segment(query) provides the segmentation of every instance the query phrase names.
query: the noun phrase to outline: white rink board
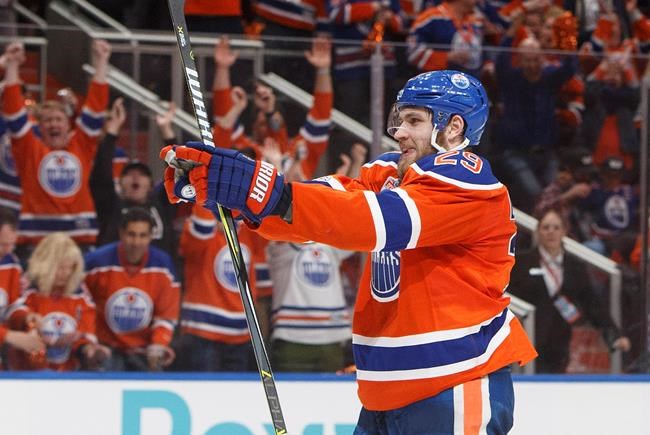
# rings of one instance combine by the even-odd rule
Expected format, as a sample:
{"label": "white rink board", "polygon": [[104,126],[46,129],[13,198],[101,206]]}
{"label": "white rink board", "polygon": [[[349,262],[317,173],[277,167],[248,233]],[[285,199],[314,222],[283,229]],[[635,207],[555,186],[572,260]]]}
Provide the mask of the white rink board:
{"label": "white rink board", "polygon": [[[168,435],[271,435],[269,413],[260,380],[255,376],[175,376],[155,375],[143,380],[141,376],[105,375],[103,380],[95,376],[67,374],[63,380],[56,379],[61,375],[31,375],[26,379],[11,378],[12,374],[3,373],[0,377],[0,434],[23,435]],[[532,378],[542,380],[531,382],[526,376],[515,382],[516,408],[514,435],[610,435],[614,434],[643,435],[650,433],[650,413],[648,407],[650,396],[650,376],[612,377],[570,377],[567,382],[558,382],[556,377]],[[290,434],[313,435],[351,435],[360,406],[356,394],[356,385],[349,378],[292,376],[283,376],[277,382],[279,395]]]}

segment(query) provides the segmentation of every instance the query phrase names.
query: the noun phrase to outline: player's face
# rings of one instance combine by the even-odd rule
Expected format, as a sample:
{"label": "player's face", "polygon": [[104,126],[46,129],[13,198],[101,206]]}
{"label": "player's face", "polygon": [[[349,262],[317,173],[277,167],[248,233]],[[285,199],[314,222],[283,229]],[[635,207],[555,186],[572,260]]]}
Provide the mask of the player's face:
{"label": "player's face", "polygon": [[120,240],[123,246],[127,261],[131,264],[136,264],[140,262],[149,248],[152,238],[152,229],[149,222],[141,221],[132,221],[134,222],[129,222],[125,228],[120,229]]}
{"label": "player's face", "polygon": [[556,212],[552,211],[543,216],[539,223],[538,230],[538,240],[541,247],[550,252],[558,252],[562,246],[562,239],[566,234],[566,229],[560,217]]}
{"label": "player's face", "polygon": [[49,147],[53,149],[61,149],[66,146],[68,139],[68,134],[70,130],[69,118],[63,111],[55,109],[46,109],[41,112],[40,117],[39,125],[44,143]]}
{"label": "player's face", "polygon": [[16,229],[9,225],[5,224],[0,227],[0,258],[14,251],[15,246],[17,238],[17,234]]}
{"label": "player's face", "polygon": [[405,108],[400,111],[398,125],[393,135],[394,139],[398,141],[401,153],[398,163],[398,174],[400,178],[402,177],[410,165],[426,155],[435,153],[435,149],[431,145],[431,138],[433,130],[430,112],[424,109],[414,108]]}
{"label": "player's face", "polygon": [[123,199],[136,204],[145,204],[152,189],[152,180],[150,177],[138,170],[131,170],[121,176],[119,181],[121,194]]}

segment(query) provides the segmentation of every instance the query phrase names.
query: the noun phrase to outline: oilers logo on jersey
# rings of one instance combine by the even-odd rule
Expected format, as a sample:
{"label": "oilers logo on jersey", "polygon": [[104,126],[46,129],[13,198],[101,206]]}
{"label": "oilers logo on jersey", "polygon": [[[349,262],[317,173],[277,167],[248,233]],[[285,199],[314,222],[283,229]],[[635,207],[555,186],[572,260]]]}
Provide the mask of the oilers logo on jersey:
{"label": "oilers logo on jersey", "polygon": [[[239,290],[237,278],[228,247],[223,247],[215,258],[213,265],[215,276],[220,284],[229,291],[238,292]],[[246,269],[248,270],[251,260],[251,254],[249,249],[245,245],[241,245],[241,250],[242,256],[246,265]]]}
{"label": "oilers logo on jersey", "polygon": [[373,252],[371,255],[371,289],[373,298],[380,302],[389,302],[398,298],[399,294],[400,272],[400,263],[401,255],[397,250],[392,252]]}
{"label": "oilers logo on jersey", "polygon": [[[77,333],[77,324],[76,320],[66,313],[55,311],[49,313],[43,317],[38,332],[47,346],[47,360],[52,363],[63,363],[68,360],[71,350],[71,344],[78,337],[69,337]],[[63,344],[56,344],[63,338]]]}
{"label": "oilers logo on jersey", "polygon": [[118,333],[126,333],[139,331],[147,327],[151,322],[153,310],[153,303],[149,295],[140,289],[131,287],[125,287],[112,294],[106,303],[105,310],[105,314],[106,322],[113,332]]}
{"label": "oilers logo on jersey", "polygon": [[81,184],[81,164],[78,158],[74,155],[66,151],[56,151],[50,153],[44,157],[40,164],[38,176],[40,185],[49,194],[55,197],[60,198],[70,197],[78,192]]}
{"label": "oilers logo on jersey", "polygon": [[324,287],[329,285],[332,279],[333,269],[333,261],[329,254],[320,246],[314,245],[307,248],[302,248],[296,259],[297,275],[301,281],[310,286]]}

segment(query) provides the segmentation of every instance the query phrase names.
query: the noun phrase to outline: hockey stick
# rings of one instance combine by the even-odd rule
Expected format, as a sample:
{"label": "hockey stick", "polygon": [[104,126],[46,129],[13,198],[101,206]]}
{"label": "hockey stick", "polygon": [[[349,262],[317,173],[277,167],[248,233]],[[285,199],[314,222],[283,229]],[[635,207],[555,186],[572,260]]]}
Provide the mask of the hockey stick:
{"label": "hockey stick", "polygon": [[[220,219],[224,227],[224,231],[235,271],[253,347],[257,366],[259,370],[276,435],[286,434],[287,432],[268,356],[255,312],[245,264],[238,239],[235,223],[230,210],[219,206],[218,210]],[[168,5],[182,60],[186,82],[191,95],[195,118],[201,134],[203,143],[214,147],[210,124],[206,110],[188,33],[184,13],[184,6],[185,0],[168,0]]]}

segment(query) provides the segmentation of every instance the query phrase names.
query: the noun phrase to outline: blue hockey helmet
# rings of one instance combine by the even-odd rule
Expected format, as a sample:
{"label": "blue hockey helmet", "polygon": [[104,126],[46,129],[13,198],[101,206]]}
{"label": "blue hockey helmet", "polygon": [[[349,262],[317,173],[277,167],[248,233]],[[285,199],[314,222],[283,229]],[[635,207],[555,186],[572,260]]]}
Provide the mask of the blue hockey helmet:
{"label": "blue hockey helmet", "polygon": [[397,118],[400,107],[411,106],[428,108],[432,114],[432,122],[436,131],[444,130],[453,114],[461,116],[466,125],[465,136],[469,145],[478,145],[487,122],[489,111],[487,94],[481,82],[472,76],[462,72],[451,70],[442,70],[423,73],[409,79],[397,96],[396,102],[388,123],[388,133],[393,135],[399,125]]}

